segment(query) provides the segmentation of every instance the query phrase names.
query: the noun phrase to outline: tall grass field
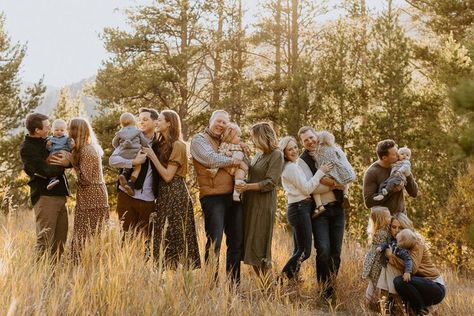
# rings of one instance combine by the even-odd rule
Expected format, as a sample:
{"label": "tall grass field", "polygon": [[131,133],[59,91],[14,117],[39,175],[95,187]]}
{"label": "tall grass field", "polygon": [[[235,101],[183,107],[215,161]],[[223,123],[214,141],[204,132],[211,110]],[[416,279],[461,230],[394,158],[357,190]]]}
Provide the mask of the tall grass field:
{"label": "tall grass field", "polygon": [[[63,257],[58,265],[52,265],[45,260],[36,262],[34,253],[35,235],[34,217],[32,211],[20,211],[0,217],[0,315],[7,315],[309,315],[372,315],[364,306],[365,281],[361,279],[361,275],[365,246],[352,241],[349,235],[345,235],[341,268],[338,278],[335,300],[328,305],[322,303],[315,278],[315,255],[303,263],[301,276],[304,281],[296,284],[279,283],[268,280],[260,281],[249,267],[243,265],[241,285],[237,288],[225,279],[224,263],[225,246],[222,250],[220,276],[218,281],[214,282],[212,265],[205,265],[199,270],[189,271],[180,267],[175,271],[170,271],[145,259],[145,247],[143,239],[133,239],[122,242],[118,221],[114,213],[108,227],[101,235],[91,239],[83,250],[81,262],[75,266],[70,262],[69,243]],[[459,275],[450,269],[443,269],[443,276],[447,283],[447,296],[437,309],[437,315],[474,315],[474,280]],[[273,275],[277,275],[289,257],[292,249],[291,233],[276,227],[273,240]],[[197,218],[201,256],[203,256],[205,239],[201,219]]]}

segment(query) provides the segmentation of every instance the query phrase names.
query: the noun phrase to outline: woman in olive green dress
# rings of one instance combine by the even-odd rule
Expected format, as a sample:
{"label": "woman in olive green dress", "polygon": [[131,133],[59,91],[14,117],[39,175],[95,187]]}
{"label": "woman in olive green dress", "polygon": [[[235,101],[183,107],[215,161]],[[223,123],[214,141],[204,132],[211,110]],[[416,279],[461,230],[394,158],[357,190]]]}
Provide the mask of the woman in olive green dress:
{"label": "woman in olive green dress", "polygon": [[280,177],[283,169],[284,161],[283,154],[278,148],[278,142],[274,129],[267,123],[258,123],[251,127],[251,138],[258,152],[253,159],[250,165],[247,183],[236,185],[236,189],[243,193],[244,227],[244,245],[243,262],[252,266],[259,275],[266,274],[271,266],[271,244],[276,211],[277,207],[277,192],[276,187],[280,181]]}

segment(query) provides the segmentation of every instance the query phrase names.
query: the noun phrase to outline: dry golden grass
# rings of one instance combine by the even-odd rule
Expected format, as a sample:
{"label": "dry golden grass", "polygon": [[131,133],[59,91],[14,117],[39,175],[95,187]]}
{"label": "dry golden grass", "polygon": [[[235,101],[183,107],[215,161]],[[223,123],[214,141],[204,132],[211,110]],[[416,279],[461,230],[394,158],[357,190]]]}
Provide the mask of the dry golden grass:
{"label": "dry golden grass", "polygon": [[[241,287],[237,290],[227,286],[222,267],[219,281],[214,285],[212,270],[207,266],[195,271],[165,271],[144,260],[144,248],[142,239],[126,242],[122,247],[116,217],[112,222],[110,228],[99,237],[92,240],[84,249],[82,263],[73,267],[68,260],[64,260],[54,269],[45,262],[34,263],[34,245],[35,239],[33,213],[29,212],[20,212],[14,215],[0,217],[0,315],[54,315],[77,314],[122,315],[255,315],[369,315],[362,303],[366,285],[360,278],[364,248],[346,238],[343,251],[343,260],[337,287],[337,300],[329,307],[322,306],[319,299],[314,270],[314,255],[303,264],[302,276],[305,281],[297,287],[273,285],[259,285],[253,272],[247,267],[243,266]],[[440,315],[474,315],[474,281],[459,277],[450,271],[443,271],[448,285],[448,296],[438,310]],[[274,269],[277,274],[288,258],[291,249],[292,240],[289,234],[280,229],[276,229],[273,243]],[[201,255],[205,241],[202,228],[198,227]]]}

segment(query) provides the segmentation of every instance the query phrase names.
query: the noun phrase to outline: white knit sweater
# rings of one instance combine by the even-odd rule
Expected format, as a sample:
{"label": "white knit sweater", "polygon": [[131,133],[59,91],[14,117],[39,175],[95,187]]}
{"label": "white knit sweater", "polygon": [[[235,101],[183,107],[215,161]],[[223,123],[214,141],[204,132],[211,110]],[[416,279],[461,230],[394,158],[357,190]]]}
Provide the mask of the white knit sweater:
{"label": "white knit sweater", "polygon": [[291,162],[286,162],[281,176],[282,185],[285,191],[285,193],[288,199],[288,203],[298,202],[307,198],[311,196],[309,195],[320,185],[319,180],[324,176],[324,172],[318,170],[315,175],[308,179],[307,178],[302,168],[295,163]]}

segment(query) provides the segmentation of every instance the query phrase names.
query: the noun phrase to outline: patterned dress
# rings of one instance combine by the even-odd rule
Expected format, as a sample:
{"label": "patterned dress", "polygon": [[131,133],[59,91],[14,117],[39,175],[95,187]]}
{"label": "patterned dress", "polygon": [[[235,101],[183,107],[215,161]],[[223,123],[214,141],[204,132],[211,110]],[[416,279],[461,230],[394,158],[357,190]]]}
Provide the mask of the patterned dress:
{"label": "patterned dress", "polygon": [[83,242],[90,236],[100,232],[103,226],[104,221],[109,218],[109,210],[107,190],[103,179],[102,164],[101,158],[95,149],[92,145],[86,145],[79,150],[77,163],[74,167],[77,177],[77,184],[76,203],[74,215],[74,227],[72,245],[72,250],[73,258],[77,259],[81,250]]}
{"label": "patterned dress", "polygon": [[388,226],[378,230],[374,235],[373,240],[367,253],[365,259],[363,269],[362,277],[370,279],[374,283],[372,284],[377,284],[382,268],[383,262],[383,253],[376,250],[379,246],[389,242],[392,238]]}
{"label": "patterned dress", "polygon": [[325,146],[321,146],[319,149],[311,153],[316,161],[318,167],[327,162],[332,162],[334,166],[331,171],[327,174],[332,177],[339,183],[344,185],[354,181],[356,179],[356,175],[344,152],[338,147]]}
{"label": "patterned dress", "polygon": [[176,141],[173,145],[172,152],[167,164],[176,165],[178,169],[173,179],[167,183],[161,179],[158,184],[158,191],[156,203],[156,212],[152,216],[153,255],[156,261],[162,255],[168,268],[175,269],[180,262],[188,267],[195,268],[200,268],[200,258],[196,232],[193,206],[191,197],[187,188],[185,178],[187,170],[187,155],[186,144],[180,141]]}
{"label": "patterned dress", "polygon": [[270,267],[272,259],[271,252],[271,246],[276,209],[277,209],[277,193],[276,188],[280,181],[280,178],[283,170],[284,160],[282,152],[276,149],[269,153],[263,154],[257,154],[252,161],[250,166],[248,178],[248,183],[259,183],[260,191],[245,191],[243,197],[244,223],[244,254],[243,259],[246,264],[257,266],[262,266]]}

